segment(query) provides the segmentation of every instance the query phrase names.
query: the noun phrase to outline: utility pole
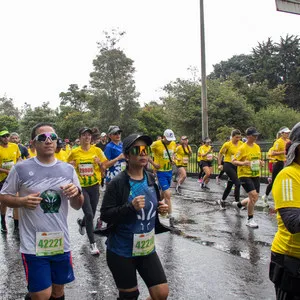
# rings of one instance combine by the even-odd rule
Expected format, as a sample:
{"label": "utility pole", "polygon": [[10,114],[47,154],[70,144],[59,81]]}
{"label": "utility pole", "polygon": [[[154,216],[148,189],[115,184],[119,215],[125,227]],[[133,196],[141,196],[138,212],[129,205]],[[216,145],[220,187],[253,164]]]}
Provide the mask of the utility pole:
{"label": "utility pole", "polygon": [[204,12],[203,1],[205,0],[200,0],[200,26],[201,48],[201,89],[202,111],[202,139],[209,136],[208,135],[208,118],[207,99],[206,76],[206,67],[205,46],[205,39],[204,18]]}

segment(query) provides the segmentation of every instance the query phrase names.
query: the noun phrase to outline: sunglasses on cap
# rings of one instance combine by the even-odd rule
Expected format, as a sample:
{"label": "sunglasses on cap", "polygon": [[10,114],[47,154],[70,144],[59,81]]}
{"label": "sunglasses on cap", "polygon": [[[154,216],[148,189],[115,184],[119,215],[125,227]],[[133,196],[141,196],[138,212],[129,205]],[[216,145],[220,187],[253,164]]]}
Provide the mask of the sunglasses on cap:
{"label": "sunglasses on cap", "polygon": [[142,151],[145,155],[147,155],[151,153],[151,149],[150,146],[146,146],[142,145],[140,146],[136,146],[132,147],[129,151],[130,154],[136,156],[141,155]]}
{"label": "sunglasses on cap", "polygon": [[7,134],[0,136],[2,138],[7,138],[11,135],[8,134]]}
{"label": "sunglasses on cap", "polygon": [[111,134],[114,135],[120,135],[121,133],[121,131],[117,131],[117,132]]}
{"label": "sunglasses on cap", "polygon": [[38,135],[33,139],[36,141],[40,142],[44,142],[49,138],[51,142],[56,141],[57,141],[58,138],[57,134],[52,132],[53,133],[43,133]]}

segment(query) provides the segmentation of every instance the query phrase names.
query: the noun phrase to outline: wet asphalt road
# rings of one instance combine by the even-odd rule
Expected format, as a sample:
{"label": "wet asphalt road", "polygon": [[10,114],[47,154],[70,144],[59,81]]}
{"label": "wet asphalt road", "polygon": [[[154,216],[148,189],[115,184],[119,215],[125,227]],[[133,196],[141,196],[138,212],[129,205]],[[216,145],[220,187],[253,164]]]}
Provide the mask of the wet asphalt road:
{"label": "wet asphalt road", "polygon": [[[169,299],[260,299],[275,299],[273,287],[268,278],[268,267],[270,252],[270,247],[276,228],[276,216],[271,209],[263,209],[261,200],[258,201],[255,213],[256,220],[259,225],[259,229],[251,229],[246,226],[247,212],[242,210],[238,215],[229,204],[226,211],[220,211],[215,201],[219,199],[224,189],[224,182],[218,186],[213,179],[210,184],[211,191],[203,192],[195,179],[189,177],[183,187],[182,196],[173,195],[174,214],[176,219],[176,227],[181,230],[181,234],[167,233],[156,235],[156,246],[168,279],[170,290]],[[96,240],[101,253],[99,257],[92,257],[89,253],[87,236],[80,236],[75,219],[82,216],[82,211],[70,210],[69,223],[71,236],[73,260],[76,280],[65,288],[66,299],[116,299],[118,294],[105,259],[105,237],[96,236]],[[19,252],[19,236],[13,233],[13,221],[8,218],[9,234],[0,236],[0,299],[23,299],[26,292],[25,276]],[[147,299],[147,289],[139,277],[140,299]],[[261,195],[266,186],[262,183],[261,188]],[[232,203],[233,197],[229,196],[227,201]],[[168,219],[161,220],[167,223]]]}

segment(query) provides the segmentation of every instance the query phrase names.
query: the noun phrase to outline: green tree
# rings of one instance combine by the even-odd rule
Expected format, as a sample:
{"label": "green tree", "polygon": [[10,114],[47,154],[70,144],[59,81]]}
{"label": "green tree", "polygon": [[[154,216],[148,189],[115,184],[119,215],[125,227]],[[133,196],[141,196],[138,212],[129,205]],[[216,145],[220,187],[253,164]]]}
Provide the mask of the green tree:
{"label": "green tree", "polygon": [[261,132],[261,139],[269,140],[271,141],[275,138],[278,131],[280,127],[285,126],[291,128],[299,121],[300,117],[300,113],[289,107],[282,105],[275,105],[263,108],[259,112],[255,114],[254,121],[259,132]]}
{"label": "green tree", "polygon": [[0,99],[0,115],[14,116],[17,119],[21,118],[20,117],[20,112],[18,108],[14,106],[13,100],[12,98],[2,97]]}
{"label": "green tree", "polygon": [[105,32],[105,36],[106,40],[98,44],[99,48],[99,53],[93,61],[94,71],[90,73],[91,80],[90,83],[93,90],[94,97],[90,103],[91,106],[101,122],[100,127],[113,124],[122,126],[125,135],[133,131],[137,130],[138,123],[135,116],[137,115],[139,108],[139,104],[137,100],[139,96],[139,92],[136,92],[135,83],[133,77],[135,70],[133,63],[117,45],[120,39],[125,33],[114,30],[111,33]]}
{"label": "green tree", "polygon": [[54,127],[57,119],[57,110],[54,110],[49,107],[49,102],[43,102],[41,106],[35,107],[33,110],[30,104],[25,103],[24,108],[24,115],[21,121],[20,122],[20,130],[22,137],[22,141],[29,140],[30,136],[32,128],[37,124],[43,122],[47,122],[53,124]]}
{"label": "green tree", "polygon": [[0,125],[1,123],[0,129],[1,131],[1,128],[5,127],[7,128],[9,132],[18,132],[19,130],[19,125],[18,120],[15,116],[1,115],[0,116]]}

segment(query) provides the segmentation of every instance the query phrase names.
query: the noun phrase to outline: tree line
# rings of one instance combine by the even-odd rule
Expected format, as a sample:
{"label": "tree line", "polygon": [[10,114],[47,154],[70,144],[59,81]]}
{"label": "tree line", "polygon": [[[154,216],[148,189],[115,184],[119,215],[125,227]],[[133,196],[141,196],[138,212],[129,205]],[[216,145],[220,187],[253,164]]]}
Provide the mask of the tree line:
{"label": "tree line", "polygon": [[[133,60],[127,57],[123,50],[119,48],[119,42],[126,32],[111,31],[105,33],[105,37],[102,42],[97,43],[99,51],[94,60],[89,84],[79,87],[76,83],[70,84],[67,90],[60,93],[60,105],[55,109],[50,108],[48,101],[34,108],[26,102],[20,110],[14,106],[13,99],[6,97],[0,98],[0,124],[7,127],[11,132],[16,131],[20,133],[23,141],[28,141],[31,128],[38,122],[44,121],[53,123],[60,137],[75,140],[79,129],[83,126],[97,127],[102,131],[107,131],[110,124],[119,125],[124,131],[124,136],[133,132],[142,132],[155,138],[163,133],[166,128],[172,128],[177,135],[187,135],[192,143],[199,143],[201,139],[201,81],[196,68],[190,68],[191,74],[191,79],[184,79],[178,78],[162,87],[166,94],[157,101],[150,101],[142,107],[139,103],[139,94],[136,88],[134,79],[135,69]],[[208,75],[207,86],[209,129],[210,138],[215,141],[223,141],[229,136],[232,129],[237,128],[243,131],[248,127],[254,125],[262,133],[261,139],[272,141],[281,125],[291,127],[300,120],[300,57],[299,36],[288,35],[281,38],[279,42],[273,42],[270,38],[254,47],[250,54],[236,55],[213,66],[213,72]]]}

